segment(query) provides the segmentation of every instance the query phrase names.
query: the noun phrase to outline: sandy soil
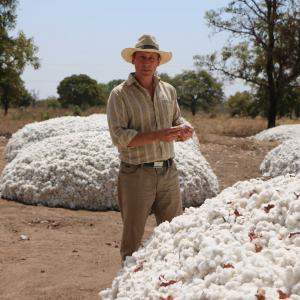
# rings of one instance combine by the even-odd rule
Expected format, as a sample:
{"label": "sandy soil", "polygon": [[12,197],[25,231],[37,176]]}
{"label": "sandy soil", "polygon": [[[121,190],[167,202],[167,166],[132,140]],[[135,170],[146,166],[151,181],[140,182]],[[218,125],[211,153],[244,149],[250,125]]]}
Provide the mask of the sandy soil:
{"label": "sandy soil", "polygon": [[[0,299],[28,300],[87,299],[91,300],[99,299],[97,294],[100,290],[110,286],[113,279],[121,266],[119,252],[122,224],[119,212],[95,212],[25,205],[17,202],[0,199]],[[201,146],[201,151],[211,165],[219,180],[221,190],[240,180],[244,180],[260,176],[259,166],[266,153],[275,146],[275,143],[267,142],[262,142],[210,135]],[[6,164],[3,151],[7,141],[0,137],[0,173]],[[150,235],[155,225],[154,217],[150,216],[146,226],[144,239]]]}

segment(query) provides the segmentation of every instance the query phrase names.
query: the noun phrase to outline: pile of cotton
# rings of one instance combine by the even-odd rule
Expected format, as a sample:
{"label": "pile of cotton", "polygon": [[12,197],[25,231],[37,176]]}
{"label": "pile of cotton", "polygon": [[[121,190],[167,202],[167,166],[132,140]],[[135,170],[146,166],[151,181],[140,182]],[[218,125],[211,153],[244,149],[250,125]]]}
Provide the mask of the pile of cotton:
{"label": "pile of cotton", "polygon": [[[119,158],[116,147],[112,146],[105,115],[96,115],[89,117],[79,117],[73,118],[65,117],[38,123],[31,124],[30,129],[22,129],[13,136],[7,155],[14,153],[15,157],[5,168],[0,179],[1,195],[4,198],[21,201],[30,204],[38,204],[50,206],[58,206],[70,208],[81,208],[97,210],[117,209],[117,181],[119,162]],[[184,206],[200,206],[205,199],[216,195],[218,191],[218,184],[217,179],[207,162],[200,152],[197,138],[195,137],[187,142],[175,144],[176,159]],[[78,131],[74,134],[74,127]],[[57,133],[54,128],[58,128]],[[34,136],[30,136],[31,131]]]}
{"label": "pile of cotton", "polygon": [[277,177],[268,181],[254,179],[243,182],[239,182],[232,187],[226,189],[215,198],[206,200],[202,207],[186,209],[184,214],[156,227],[152,235],[139,250],[125,260],[124,266],[112,283],[112,287],[99,293],[103,300],[112,299],[207,299],[211,300],[264,299],[268,300],[281,299],[300,299],[300,174],[296,176],[289,175]]}
{"label": "pile of cotton", "polygon": [[283,140],[291,139],[300,138],[300,124],[295,124],[297,125],[281,125],[273,128],[267,129],[259,133],[252,137],[258,140],[280,141],[285,141]]}
{"label": "pile of cotton", "polygon": [[25,147],[49,137],[64,135],[72,133],[76,133],[90,131],[108,130],[108,126],[105,114],[95,114],[87,117],[72,116],[55,118],[46,121],[40,122],[36,122],[25,125],[24,127],[13,134],[6,147],[5,154],[7,160],[10,161],[16,156],[21,149]]}
{"label": "pile of cotton", "polygon": [[300,138],[292,140],[288,140],[278,146],[269,152],[264,159],[260,167],[260,169],[264,176],[268,176],[273,177],[285,174],[291,173],[296,174],[300,172]]}
{"label": "pile of cotton", "polygon": [[298,125],[283,125],[269,129],[263,131],[252,137],[259,140],[263,140],[286,141],[282,144],[281,144],[269,152],[264,159],[260,166],[260,170],[261,170],[264,176],[274,177],[280,175],[291,173],[297,174],[300,170],[300,124]]}

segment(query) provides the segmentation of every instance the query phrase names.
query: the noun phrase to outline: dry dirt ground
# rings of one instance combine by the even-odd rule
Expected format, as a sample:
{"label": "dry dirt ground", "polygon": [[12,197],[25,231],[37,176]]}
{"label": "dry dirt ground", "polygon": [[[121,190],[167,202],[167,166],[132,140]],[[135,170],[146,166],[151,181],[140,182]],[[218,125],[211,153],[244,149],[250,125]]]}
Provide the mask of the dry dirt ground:
{"label": "dry dirt ground", "polygon": [[[99,299],[98,292],[103,289],[110,286],[121,265],[119,254],[119,249],[122,226],[119,212],[95,212],[25,205],[17,202],[0,199],[0,300],[31,300],[86,299],[90,300]],[[275,143],[253,141],[245,139],[210,135],[201,146],[201,151],[211,165],[219,180],[220,190],[238,181],[260,176],[259,166],[266,153],[275,146]],[[6,163],[4,158],[3,151],[7,141],[0,137],[0,174]],[[149,236],[155,225],[154,218],[150,217],[146,226],[145,239]],[[28,239],[22,240],[21,235],[25,235]]]}

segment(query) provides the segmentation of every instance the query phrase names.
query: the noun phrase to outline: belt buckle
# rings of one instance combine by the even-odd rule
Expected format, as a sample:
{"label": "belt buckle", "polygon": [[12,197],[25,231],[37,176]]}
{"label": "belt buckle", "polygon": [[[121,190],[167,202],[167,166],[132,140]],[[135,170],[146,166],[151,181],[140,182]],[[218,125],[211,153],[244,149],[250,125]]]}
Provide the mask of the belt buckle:
{"label": "belt buckle", "polygon": [[158,162],[154,162],[154,168],[162,168],[164,164],[164,162],[162,161],[156,161]]}

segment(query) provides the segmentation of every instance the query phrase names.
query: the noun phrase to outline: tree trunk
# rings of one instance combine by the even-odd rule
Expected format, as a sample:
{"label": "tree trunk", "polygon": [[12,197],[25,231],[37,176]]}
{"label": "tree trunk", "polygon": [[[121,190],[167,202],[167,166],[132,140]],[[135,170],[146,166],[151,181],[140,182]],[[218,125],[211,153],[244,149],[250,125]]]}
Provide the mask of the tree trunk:
{"label": "tree trunk", "polygon": [[277,108],[277,96],[275,91],[270,89],[269,92],[269,103],[268,120],[268,128],[271,128],[276,126],[276,122]]}
{"label": "tree trunk", "polygon": [[5,117],[8,113],[9,105],[9,101],[4,95],[5,99],[4,97],[3,102],[4,115]]}
{"label": "tree trunk", "polygon": [[275,45],[274,33],[276,6],[276,0],[267,1],[267,8],[268,30],[268,44],[266,56],[267,58],[266,70],[268,81],[269,108],[268,115],[268,129],[276,126],[277,105],[278,101],[278,96],[276,92],[274,76],[274,43]]}
{"label": "tree trunk", "polygon": [[191,102],[191,111],[193,116],[195,116],[196,112],[196,98],[195,100],[193,96]]}

